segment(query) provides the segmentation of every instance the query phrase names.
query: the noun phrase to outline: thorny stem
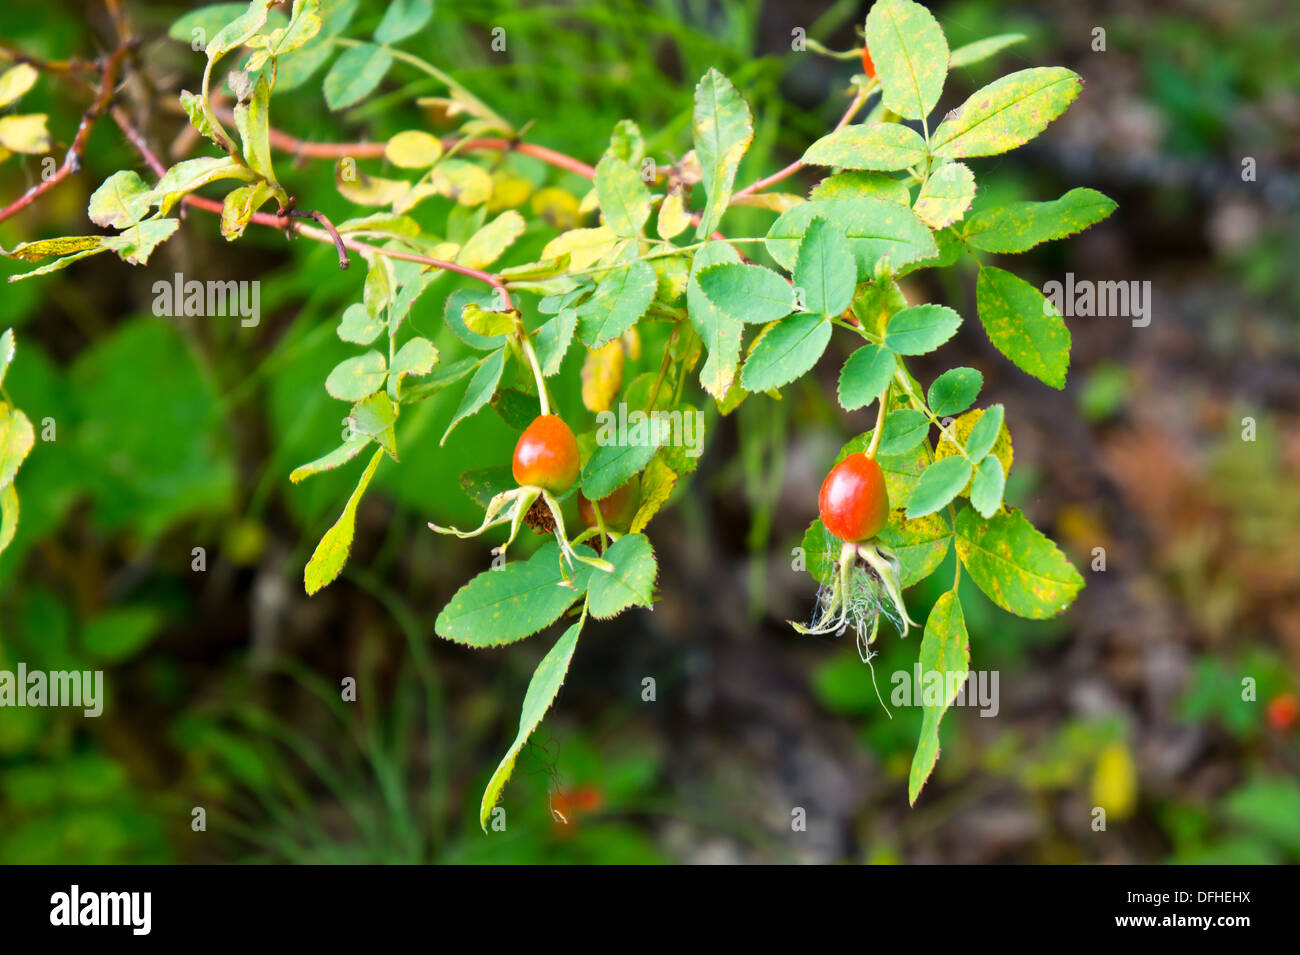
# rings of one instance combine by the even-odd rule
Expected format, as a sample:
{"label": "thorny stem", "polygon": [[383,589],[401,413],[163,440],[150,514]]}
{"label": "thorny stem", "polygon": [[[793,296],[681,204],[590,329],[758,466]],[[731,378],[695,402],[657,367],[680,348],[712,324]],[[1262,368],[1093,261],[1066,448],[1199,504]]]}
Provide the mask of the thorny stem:
{"label": "thorny stem", "polygon": [[[801,159],[793,162],[781,170],[767,177],[757,180],[733,194],[732,199],[748,196],[757,193],[770,186],[787,178],[802,169],[805,165]],[[847,125],[865,102],[874,87],[874,83],[858,93],[831,132],[837,131]]]}
{"label": "thorny stem", "polygon": [[[340,236],[336,231],[310,226],[295,221],[291,216],[258,212],[250,218],[252,223],[294,233],[318,241],[333,244],[367,255],[380,255],[457,273],[480,281],[496,289],[506,310],[513,309],[513,303],[508,290],[500,277],[492,273],[444,260],[380,247],[353,238]],[[141,153],[152,170],[160,177],[166,172],[166,168],[131,123],[121,111],[113,111],[112,115],[128,139]],[[188,206],[221,215],[222,202],[197,196],[191,193],[183,197],[183,202]]]}
{"label": "thorny stem", "polygon": [[[496,137],[480,137],[461,139],[452,136],[442,139],[444,150],[514,152],[526,155],[589,180],[594,178],[595,168],[563,153],[534,143]],[[307,141],[272,127],[269,132],[269,142],[275,148],[297,157],[318,159],[359,158],[378,158],[384,155],[386,143],[365,141],[338,143]],[[227,107],[217,107],[214,111],[223,120],[233,123],[233,111]],[[177,103],[174,107],[168,106],[174,112],[183,112]]]}

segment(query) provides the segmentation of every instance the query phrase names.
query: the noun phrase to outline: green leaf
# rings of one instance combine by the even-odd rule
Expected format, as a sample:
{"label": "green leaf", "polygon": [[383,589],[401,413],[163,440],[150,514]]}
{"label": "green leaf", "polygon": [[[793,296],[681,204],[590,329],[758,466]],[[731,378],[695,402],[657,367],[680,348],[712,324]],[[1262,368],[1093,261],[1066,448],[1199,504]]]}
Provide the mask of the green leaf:
{"label": "green leaf", "polygon": [[359,356],[345,360],[334,367],[326,378],[325,389],[333,397],[341,400],[356,401],[378,390],[383,386],[387,371],[387,365],[383,354],[376,350],[372,349]]}
{"label": "green leaf", "polygon": [[980,589],[997,605],[1008,612],[1031,619],[1046,619],[1065,611],[1083,585],[1083,579],[1056,546],[1030,523],[1017,508],[1007,509],[985,520],[972,508],[967,507],[958,512],[954,526],[958,556]]}
{"label": "green leaf", "polygon": [[483,831],[487,832],[489,819],[502,790],[511,775],[518,756],[529,738],[539,725],[557,695],[566,675],[582,625],[581,620],[569,627],[539,664],[531,679],[525,695],[518,731],[514,741],[489,781],[482,798],[480,809],[480,823]]}
{"label": "green leaf", "polygon": [[61,270],[82,259],[98,254],[107,250],[102,244],[102,236],[87,237],[95,240],[94,247],[63,256],[33,270],[9,276],[7,281],[11,283],[28,279]]}
{"label": "green leaf", "polygon": [[563,586],[558,544],[549,540],[528,561],[516,561],[480,573],[460,588],[435,619],[435,632],[442,638],[476,648],[505,645],[526,638],[554,622],[581,594],[580,590]]}
{"label": "green leaf", "polygon": [[822,585],[830,585],[837,572],[837,565],[843,542],[829,532],[818,517],[811,523],[801,541],[807,572]]}
{"label": "green leaf", "polygon": [[1082,84],[1077,74],[1062,67],[1026,69],[1003,77],[974,93],[942,122],[931,138],[931,147],[935,156],[947,158],[977,157],[1005,153],[1033,139],[1077,97]]}
{"label": "green leaf", "polygon": [[992,344],[1004,355],[1025,372],[1058,389],[1064,388],[1070,357],[1071,333],[1055,306],[1035,287],[1009,272],[986,265],[979,272],[976,289],[976,298],[979,317]]}
{"label": "green leaf", "polygon": [[596,572],[591,575],[588,586],[589,612],[595,619],[609,619],[631,606],[651,606],[658,563],[648,540],[643,534],[626,534],[618,539],[602,556],[615,566],[612,572]]}
{"label": "green leaf", "polygon": [[351,460],[371,441],[368,435],[356,435],[325,455],[313,461],[294,469],[289,476],[290,483],[298,483],[310,476],[337,468]]}
{"label": "green leaf", "polygon": [[749,107],[731,82],[716,69],[710,68],[695,88],[693,120],[695,150],[702,169],[702,181],[707,199],[696,233],[696,239],[706,239],[715,231],[728,205],[740,161],[753,139],[754,131]]}
{"label": "green leaf", "polygon": [[729,244],[719,241],[712,241],[707,243],[696,253],[687,287],[688,318],[707,351],[707,357],[700,373],[701,386],[717,400],[721,401],[732,386],[739,360],[743,322],[738,318],[715,306],[702,289],[698,281],[699,274],[704,268],[721,263],[739,263],[739,255]]}
{"label": "green leaf", "polygon": [[0,490],[0,553],[4,552],[15,536],[20,512],[18,496],[14,484],[11,483]]}
{"label": "green leaf", "polygon": [[388,392],[395,402],[400,396],[402,380],[408,376],[423,376],[429,374],[438,360],[438,350],[429,340],[422,337],[415,337],[405,343],[394,355],[388,379]]}
{"label": "green leaf", "polygon": [[396,283],[393,265],[387,257],[371,253],[368,257],[368,269],[363,288],[363,302],[369,314],[376,319],[392,304]]}
{"label": "green leaf", "polygon": [[942,30],[932,14],[924,7],[909,0],[877,0],[869,10],[866,20],[866,42],[883,88],[882,100],[886,108],[908,119],[923,119],[933,110],[942,91],[948,68],[949,49]]}
{"label": "green leaf", "polygon": [[242,235],[255,212],[275,195],[275,187],[264,181],[259,181],[237,188],[228,193],[223,201],[220,225],[221,234],[230,241]]}
{"label": "green leaf", "polygon": [[794,309],[793,289],[781,276],[771,270],[760,266],[734,263],[720,263],[700,270],[696,276],[699,286],[714,305],[744,322],[751,323],[766,323],[788,316]]}
{"label": "green leaf", "polygon": [[884,345],[897,354],[908,356],[923,355],[936,349],[955,334],[961,323],[961,317],[950,307],[932,304],[924,304],[902,309],[891,318],[887,326]]}
{"label": "green leaf", "polygon": [[813,187],[808,198],[814,200],[846,199],[863,197],[882,199],[909,207],[912,199],[907,184],[903,181],[881,173],[855,171],[842,172],[829,176]]}
{"label": "green leaf", "polygon": [[2,386],[7,372],[13,360],[16,349],[15,335],[12,329],[7,329],[0,337],[0,386]]}
{"label": "green leaf", "polygon": [[953,162],[943,164],[933,171],[920,190],[913,208],[917,216],[931,228],[937,230],[942,229],[960,220],[973,201],[976,190],[974,175],[966,164]]}
{"label": "green leaf", "polygon": [[991,449],[996,441],[1003,424],[1004,416],[1004,407],[1000,403],[991,406],[981,415],[972,428],[967,438],[965,449],[966,457],[973,466],[979,463]]}
{"label": "green leaf", "polygon": [[644,138],[637,124],[633,120],[625,119],[616,123],[611,134],[609,152],[627,163],[634,165],[638,164],[644,156],[645,146]]}
{"label": "green leaf", "polygon": [[383,449],[377,449],[363,473],[338,520],[324,535],[312,555],[304,571],[304,584],[307,595],[311,596],[332,582],[339,576],[348,558],[355,531],[356,510],[384,454]]}
{"label": "green leaf", "polygon": [[877,261],[887,256],[894,270],[910,262],[938,255],[938,250],[931,232],[909,208],[888,200],[865,197],[808,201],[785,212],[773,224],[766,235],[766,248],[776,262],[788,271],[793,271],[799,245],[812,219],[819,217],[830,221],[844,232],[857,262],[857,280],[872,277]]}
{"label": "green leaf", "polygon": [[190,121],[191,125],[199,134],[225,148],[223,143],[219,140],[214,126],[206,111],[203,97],[182,89],[179,95],[179,100]]}
{"label": "green leaf", "polygon": [[976,469],[971,488],[970,501],[975,510],[984,518],[991,518],[1001,506],[1005,487],[1005,477],[1001,463],[995,455],[987,455],[980,462]]}
{"label": "green leaf", "polygon": [[[273,184],[276,180],[273,170],[269,137],[269,114],[270,86],[264,73],[259,73],[252,83],[251,89],[245,89],[251,77],[235,85],[239,99],[234,108],[235,123],[240,136],[245,160],[250,168]],[[233,74],[233,76],[246,76],[246,74]]]}
{"label": "green leaf", "polygon": [[598,204],[604,216],[604,223],[615,235],[630,237],[639,236],[650,215],[651,207],[651,197],[648,189],[635,168],[627,162],[611,153],[606,153],[597,164],[594,181]]}
{"label": "green leaf", "polygon": [[363,303],[355,303],[345,309],[337,329],[338,337],[344,341],[362,345],[371,344],[385,328],[385,323],[372,316]]}
{"label": "green leaf", "polygon": [[922,472],[908,499],[906,517],[912,519],[936,512],[948,505],[965,487],[972,477],[972,467],[962,456],[952,456],[937,460]]}
{"label": "green leaf", "polygon": [[830,317],[838,316],[850,306],[856,287],[856,262],[844,232],[839,227],[824,219],[815,218],[810,221],[800,245],[793,276],[794,284],[803,291],[803,303],[808,311]]}
{"label": "green leaf", "polygon": [[384,392],[377,392],[359,401],[352,407],[347,423],[353,435],[374,439],[392,458],[397,459],[394,425],[397,418],[397,410],[393,400]]}
{"label": "green leaf", "polygon": [[958,367],[943,373],[931,385],[927,394],[927,402],[935,417],[942,418],[958,414],[969,408],[976,399],[983,384],[983,376],[979,371],[966,367]]}
{"label": "green leaf", "polygon": [[1092,189],[1075,188],[1056,200],[1045,202],[1020,202],[984,210],[972,216],[966,223],[963,234],[969,245],[984,251],[1007,254],[1024,252],[1044,242],[1060,239],[1078,233],[1109,216],[1117,206],[1113,200]]}
{"label": "green leaf", "polygon": [[880,345],[868,344],[855,351],[844,364],[839,380],[838,395],[841,406],[848,412],[868,405],[879,397],[885,387],[893,378],[897,362],[894,352]]}
{"label": "green leaf", "polygon": [[533,334],[533,346],[544,377],[549,377],[558,373],[566,353],[573,339],[577,322],[577,311],[572,308],[564,308],[551,319],[538,328]]}
{"label": "green leaf", "polygon": [[599,444],[584,468],[581,479],[581,490],[589,500],[596,501],[612,493],[645,468],[658,450],[658,444],[649,440],[632,442],[630,434],[628,442],[622,443],[611,442]]}
{"label": "green leaf", "polygon": [[467,387],[463,397],[439,444],[444,445],[451,432],[461,421],[477,412],[490,401],[499,383],[505,364],[505,349],[502,348],[486,356],[476,370]]}
{"label": "green leaf", "polygon": [[127,264],[140,265],[146,264],[156,247],[174,234],[179,226],[179,219],[146,219],[128,228],[117,236],[102,237],[102,247],[117,253]]}
{"label": "green leaf", "polygon": [[[250,72],[261,71],[268,60],[285,56],[301,48],[320,33],[323,24],[320,12],[320,0],[294,0],[291,16],[287,25],[276,29],[269,33],[252,37],[247,45],[255,50],[244,68]],[[280,77],[277,66],[276,77],[278,83]]]}
{"label": "green leaf", "polygon": [[500,299],[493,290],[480,291],[465,289],[455,291],[448,297],[444,310],[444,322],[459,339],[470,347],[480,351],[492,351],[500,348],[507,342],[504,335],[486,337],[470,329],[465,320],[465,311],[472,306],[489,311],[500,307]]}
{"label": "green leaf", "polygon": [[482,360],[476,357],[470,357],[448,364],[438,364],[430,374],[420,381],[409,384],[403,389],[400,401],[403,405],[414,404],[431,396],[468,376],[478,368]]}
{"label": "green leaf", "polygon": [[90,197],[87,216],[96,224],[108,228],[125,229],[139,222],[149,210],[151,203],[151,190],[134,170],[121,170],[108,177]]}
{"label": "green leaf", "polygon": [[966,44],[952,51],[949,60],[949,70],[968,66],[989,58],[1004,49],[1014,44],[1026,40],[1026,35],[1019,33],[1009,33],[989,37]]}
{"label": "green leaf", "polygon": [[854,170],[889,171],[909,169],[923,162],[928,156],[924,140],[909,127],[896,123],[873,122],[846,126],[831,133],[814,142],[803,155],[803,162],[808,165],[831,166]]}
{"label": "green leaf", "polygon": [[102,250],[102,235],[61,237],[20,243],[4,255],[24,261],[33,262],[52,256],[66,256],[79,252],[93,253]]}
{"label": "green leaf", "polygon": [[1272,778],[1260,776],[1232,790],[1223,803],[1227,818],[1237,825],[1266,837],[1270,841],[1294,854],[1300,853],[1300,789],[1293,778]]}
{"label": "green leaf", "polygon": [[[923,721],[920,735],[909,772],[909,804],[913,805],[936,764],[939,754],[939,726],[941,719],[955,699],[969,671],[969,640],[961,604],[955,590],[943,593],[935,603],[926,622],[919,657],[921,683],[913,689],[923,698]],[[931,702],[933,693],[938,699]]]}
{"label": "green leaf", "polygon": [[647,261],[636,261],[626,268],[616,269],[599,282],[592,297],[578,308],[577,336],[592,349],[597,348],[620,336],[637,322],[644,314],[653,300],[657,285],[657,278],[652,266]]}
{"label": "green leaf", "polygon": [[517,487],[510,465],[502,465],[486,468],[470,470],[462,473],[459,478],[460,485],[468,497],[485,510],[492,498],[500,493]]}
{"label": "green leaf", "polygon": [[374,38],[377,43],[390,44],[415,34],[431,19],[433,11],[433,0],[389,0],[383,17],[375,31]]}
{"label": "green leaf", "polygon": [[929,434],[929,419],[921,412],[915,409],[907,408],[890,411],[885,421],[879,449],[879,454],[891,456],[903,454],[918,446]]}
{"label": "green leaf", "polygon": [[902,588],[910,587],[931,575],[942,563],[948,552],[952,531],[945,519],[939,514],[932,514],[911,520],[903,520],[898,510],[890,514],[889,522],[879,535],[880,541],[894,551],[900,562],[900,579]]}
{"label": "green leaf", "polygon": [[155,607],[142,605],[117,607],[93,617],[85,624],[81,637],[81,644],[89,656],[101,662],[119,662],[134,656],[148,644],[157,634],[164,622],[164,615]]}
{"label": "green leaf", "polygon": [[526,393],[516,388],[501,388],[493,398],[491,403],[494,410],[506,425],[516,432],[523,432],[540,414],[540,404],[536,395]]}
{"label": "green leaf", "polygon": [[756,392],[779,387],[801,376],[813,367],[824,351],[831,338],[832,328],[830,321],[819,315],[797,314],[766,327],[756,340],[742,371],[741,384],[747,391]]}
{"label": "green leaf", "polygon": [[476,232],[464,245],[456,257],[456,263],[473,268],[483,269],[495,262],[518,237],[524,233],[526,224],[521,214],[514,210],[506,210]]}
{"label": "green leaf", "polygon": [[30,421],[24,412],[0,401],[0,489],[12,483],[19,467],[33,448],[35,441],[35,433]]}
{"label": "green leaf", "polygon": [[180,162],[168,169],[151,191],[150,198],[164,216],[184,196],[211,182],[226,179],[234,179],[248,182],[255,176],[246,166],[225,156],[215,157],[202,157]]}
{"label": "green leaf", "polygon": [[358,102],[372,92],[382,80],[393,62],[392,54],[381,47],[365,44],[348,49],[339,57],[326,75],[323,86],[324,94],[328,108],[333,111],[341,110]]}

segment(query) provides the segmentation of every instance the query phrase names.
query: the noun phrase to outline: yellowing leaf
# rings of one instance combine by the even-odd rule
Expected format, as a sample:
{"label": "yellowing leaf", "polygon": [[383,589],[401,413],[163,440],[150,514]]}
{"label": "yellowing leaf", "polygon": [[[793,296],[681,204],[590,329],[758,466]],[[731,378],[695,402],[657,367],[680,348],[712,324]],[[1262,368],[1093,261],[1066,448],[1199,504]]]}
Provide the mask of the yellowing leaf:
{"label": "yellowing leaf", "polygon": [[525,230],[526,224],[523,218],[517,211],[507,210],[477,231],[462,247],[456,258],[458,264],[481,269],[490,265],[498,259],[505,251]]}
{"label": "yellowing leaf", "polygon": [[0,117],[0,146],[12,152],[35,154],[47,152],[51,147],[51,141],[46,125],[48,117],[44,114],[29,114]]}
{"label": "yellowing leaf", "polygon": [[435,135],[419,130],[409,130],[398,133],[387,141],[384,152],[389,161],[402,168],[423,169],[432,166],[441,156],[443,152],[441,142]]}
{"label": "yellowing leaf", "polygon": [[582,370],[582,397],[584,406],[594,413],[608,410],[621,387],[624,356],[622,340],[616,339],[599,348],[588,351]]}
{"label": "yellowing leaf", "polygon": [[34,85],[39,75],[37,70],[31,65],[26,63],[20,63],[0,74],[0,108],[6,107],[13,103]]}
{"label": "yellowing leaf", "polygon": [[309,596],[314,594],[337,578],[341,572],[348,558],[355,531],[356,510],[385,452],[382,448],[376,450],[338,520],[323,536],[307,565],[304,572],[305,591]]}

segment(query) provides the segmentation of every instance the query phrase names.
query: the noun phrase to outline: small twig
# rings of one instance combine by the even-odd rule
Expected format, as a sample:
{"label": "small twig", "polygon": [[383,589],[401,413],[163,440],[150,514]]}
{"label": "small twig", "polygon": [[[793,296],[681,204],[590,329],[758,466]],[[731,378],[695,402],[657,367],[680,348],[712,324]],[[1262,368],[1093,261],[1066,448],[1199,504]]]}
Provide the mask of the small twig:
{"label": "small twig", "polygon": [[[752,195],[770,186],[787,178],[802,169],[805,164],[801,158],[775,173],[752,183],[733,194],[732,199]],[[867,98],[868,92],[864,91],[857,94],[849,107],[834,127],[833,132],[841,129],[846,126],[861,107]]]}
{"label": "small twig", "polygon": [[349,267],[350,262],[344,241],[328,217],[323,213],[317,210],[307,211],[295,209],[288,210],[289,215],[300,218],[310,218],[325,228],[331,237],[337,249],[340,269],[345,270]]}
{"label": "small twig", "polygon": [[112,53],[104,64],[97,94],[91,106],[83,113],[76,134],[63,162],[54,174],[29,190],[8,206],[0,210],[0,222],[4,221],[30,205],[42,195],[52,189],[69,176],[80,171],[82,158],[91,130],[112,99],[121,61],[129,46],[124,43]]}

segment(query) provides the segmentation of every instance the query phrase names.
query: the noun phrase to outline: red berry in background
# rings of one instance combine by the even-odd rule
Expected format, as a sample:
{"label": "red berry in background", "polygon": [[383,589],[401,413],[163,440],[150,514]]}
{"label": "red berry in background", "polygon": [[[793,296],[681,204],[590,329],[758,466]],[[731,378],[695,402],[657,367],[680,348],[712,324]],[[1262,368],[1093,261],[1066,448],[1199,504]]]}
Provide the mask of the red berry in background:
{"label": "red berry in background", "polygon": [[866,75],[870,78],[874,78],[876,74],[874,63],[865,44],[862,53],[863,68]]}
{"label": "red berry in background", "polygon": [[831,533],[847,542],[856,543],[874,537],[887,523],[890,508],[883,473],[877,461],[860,452],[851,455],[834,467],[824,481],[819,494],[819,509],[822,522]]}
{"label": "red berry in background", "polygon": [[578,477],[580,465],[579,450],[573,432],[562,419],[554,415],[544,415],[536,418],[521,435],[517,443],[512,460],[512,473],[519,486],[529,485],[543,488],[557,495],[569,489]]}
{"label": "red berry in background", "polygon": [[1283,693],[1270,700],[1267,706],[1267,721],[1274,730],[1285,731],[1294,727],[1300,717],[1300,701],[1294,693]]}
{"label": "red berry in background", "polygon": [[[610,494],[595,503],[606,526],[621,529],[630,524],[639,502],[639,487],[637,479],[633,478]],[[591,501],[580,492],[578,498],[578,513],[584,524],[589,527],[597,527],[595,508]]]}

